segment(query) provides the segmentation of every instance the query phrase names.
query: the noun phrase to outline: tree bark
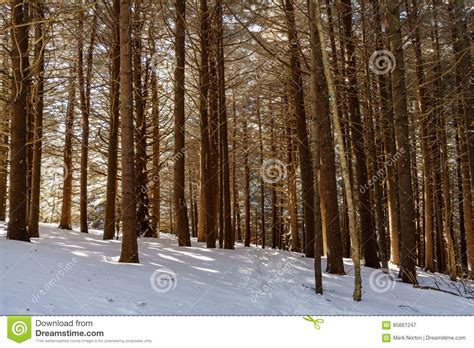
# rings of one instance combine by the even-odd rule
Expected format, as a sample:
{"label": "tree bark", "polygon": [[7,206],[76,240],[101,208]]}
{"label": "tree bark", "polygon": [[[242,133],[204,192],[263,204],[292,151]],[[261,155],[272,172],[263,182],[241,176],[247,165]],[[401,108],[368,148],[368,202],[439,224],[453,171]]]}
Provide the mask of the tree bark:
{"label": "tree bark", "polygon": [[110,94],[111,106],[110,104],[109,146],[108,150],[107,171],[106,201],[105,214],[104,231],[103,240],[113,239],[116,233],[115,229],[116,211],[117,182],[118,162],[118,134],[120,119],[120,34],[119,30],[120,4],[120,0],[114,0],[113,6],[112,27],[111,64]]}
{"label": "tree bark", "polygon": [[21,0],[15,0],[11,2],[12,14],[12,47],[11,51],[12,67],[12,98],[10,132],[10,167],[9,180],[10,184],[9,189],[9,217],[7,235],[8,239],[30,242],[27,226],[27,183],[26,173],[27,169],[26,140],[26,119],[27,103],[28,97],[26,80],[29,72],[28,55],[28,31],[25,19],[26,14],[24,9],[25,3]]}
{"label": "tree bark", "polygon": [[223,20],[223,7],[222,0],[216,0],[217,31],[217,59],[219,102],[219,120],[220,146],[222,162],[221,166],[222,174],[222,188],[221,188],[223,199],[223,227],[224,249],[234,249],[234,236],[232,232],[232,216],[230,198],[230,175],[229,162],[228,139],[227,113],[226,100],[225,72],[224,51],[224,46],[223,39],[224,35]]}
{"label": "tree bark", "polygon": [[[319,137],[316,133],[313,140],[314,144],[314,154],[315,152],[314,165],[314,203],[315,236],[314,243],[314,260],[315,282],[315,292],[323,295],[323,289],[321,263],[321,256],[323,249],[322,227],[320,203],[319,187],[320,167],[320,141]],[[312,48],[311,51],[311,78],[312,100],[312,105],[313,121],[316,121],[316,115],[318,111],[318,102],[317,98],[318,88],[318,60],[320,53],[317,49],[318,45],[320,47],[318,28],[317,28],[315,19],[316,13],[315,6],[319,6],[312,0],[308,0],[308,6],[310,38]],[[317,127],[315,127],[315,131],[317,131]]]}
{"label": "tree bark", "polygon": [[160,234],[161,220],[161,198],[160,175],[160,153],[161,149],[160,142],[161,138],[160,131],[160,125],[159,102],[157,86],[157,74],[154,69],[151,76],[152,104],[153,143],[152,150],[153,154],[152,191],[152,219],[153,237],[158,238]]}
{"label": "tree bark", "polygon": [[[331,74],[328,55],[325,50],[321,47],[322,60],[330,101],[330,106],[333,122],[335,129],[338,152],[340,162],[344,185],[346,192],[349,220],[349,226],[351,245],[351,254],[354,266],[354,284],[353,301],[361,301],[361,290],[362,286],[361,281],[360,258],[360,249],[359,234],[357,229],[356,212],[348,165],[345,155],[343,135],[338,113],[338,108],[336,91]],[[320,44],[325,43],[324,31],[323,33],[318,4],[314,4],[316,25],[319,32]]]}
{"label": "tree bark", "polygon": [[400,6],[398,0],[389,0],[387,4],[388,36],[390,43],[391,51],[396,60],[394,65],[392,74],[393,88],[393,101],[395,125],[395,133],[397,144],[397,149],[400,155],[397,162],[399,193],[400,217],[400,255],[401,259],[400,276],[403,282],[417,284],[415,265],[416,259],[416,240],[415,211],[412,197],[413,195],[410,152],[409,129],[409,119],[408,114],[404,62],[404,57],[400,18]]}
{"label": "tree bark", "polygon": [[301,69],[299,54],[300,49],[298,40],[293,3],[293,0],[285,0],[285,9],[287,24],[288,36],[288,40],[290,44],[291,86],[290,91],[295,108],[296,124],[296,132],[298,143],[298,148],[302,186],[303,193],[302,196],[304,216],[305,232],[305,241],[304,250],[307,257],[314,258],[314,240],[315,236],[314,213],[314,193],[313,170],[312,157],[310,149],[307,129],[303,83]]}
{"label": "tree bark", "polygon": [[72,162],[73,156],[73,133],[76,96],[76,90],[74,74],[74,70],[72,67],[70,70],[68,98],[68,103],[66,113],[66,120],[65,141],[63,157],[63,174],[64,172],[63,185],[61,216],[59,225],[59,229],[72,230],[72,217],[71,213],[72,207],[72,184],[73,176],[72,178],[73,170]]}
{"label": "tree bark", "polygon": [[[84,9],[81,8],[79,12],[78,41],[78,76],[80,95],[80,106],[82,117],[82,129],[80,179],[80,231],[84,233],[88,233],[88,217],[87,213],[88,207],[88,167],[89,145],[90,98],[92,73],[93,55],[93,51],[95,43],[95,35],[97,24],[97,12],[94,8],[94,13],[90,40],[87,54],[86,67],[86,76],[84,77],[83,41],[84,21]],[[82,6],[82,0],[79,5]]]}
{"label": "tree bark", "polygon": [[135,192],[136,188],[135,171],[134,138],[133,107],[132,57],[132,52],[130,26],[130,0],[120,0],[120,16],[119,21],[120,43],[120,104],[121,126],[121,145],[122,155],[121,159],[122,171],[122,197],[121,208],[123,232],[122,248],[119,262],[138,263],[139,260],[136,227],[137,223],[136,216],[136,203]]}
{"label": "tree bark", "polygon": [[[352,18],[353,14],[351,0],[341,0],[342,20],[346,52],[346,69],[348,77],[347,85],[348,110],[350,117],[350,121],[352,148],[355,161],[355,186],[359,188],[368,184],[367,168],[366,166],[367,158],[364,146],[364,133],[360,110],[360,105],[357,82],[357,71],[354,40],[352,34]],[[365,262],[365,266],[379,269],[380,265],[377,254],[376,236],[372,216],[372,203],[370,197],[370,190],[355,190],[359,193],[357,202],[360,222],[362,250]]]}
{"label": "tree bark", "polygon": [[34,138],[33,143],[32,166],[31,188],[30,207],[28,226],[30,238],[39,238],[40,199],[41,179],[42,136],[43,132],[43,117],[44,95],[44,71],[45,63],[44,55],[45,45],[44,14],[44,1],[38,1],[33,4],[34,15],[37,22],[35,25],[35,43],[34,47],[35,65],[34,64],[35,83],[33,99],[34,103]]}
{"label": "tree bark", "polygon": [[243,124],[243,142],[244,146],[243,151],[244,180],[244,199],[245,229],[244,244],[246,247],[250,247],[251,233],[251,227],[250,204],[250,172],[248,156],[249,147],[248,146],[248,130],[247,121],[244,117]]}
{"label": "tree bark", "polygon": [[189,226],[186,201],[185,198],[185,15],[186,13],[185,0],[176,0],[176,18],[175,41],[175,53],[177,61],[175,71],[174,120],[175,118],[174,129],[174,171],[173,188],[175,219],[179,246],[191,246],[189,230]]}

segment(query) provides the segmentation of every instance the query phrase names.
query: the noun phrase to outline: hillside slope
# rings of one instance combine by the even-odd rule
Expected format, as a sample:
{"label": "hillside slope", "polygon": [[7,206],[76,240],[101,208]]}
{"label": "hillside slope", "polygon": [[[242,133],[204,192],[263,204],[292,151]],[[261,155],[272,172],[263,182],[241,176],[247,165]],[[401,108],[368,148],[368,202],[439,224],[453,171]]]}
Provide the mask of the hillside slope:
{"label": "hillside slope", "polygon": [[[474,301],[443,292],[416,288],[396,281],[396,267],[390,270],[391,277],[377,270],[363,267],[363,299],[359,304],[352,301],[353,274],[351,260],[345,260],[346,276],[337,276],[324,273],[324,296],[314,295],[312,261],[296,253],[238,245],[235,250],[207,249],[201,243],[193,242],[193,247],[186,248],[178,247],[174,236],[163,233],[160,239],[141,238],[139,242],[140,264],[119,264],[117,260],[120,253],[120,241],[102,241],[99,230],[85,235],[75,231],[61,231],[50,225],[41,225],[40,238],[28,243],[6,240],[3,222],[0,233],[0,314],[41,314],[58,315],[62,314],[155,315],[343,315],[347,314],[412,315],[434,314],[445,315],[474,315]],[[438,286],[453,292],[454,286],[443,276],[419,272],[419,280],[422,285]],[[472,290],[473,283],[463,283]],[[323,270],[326,262],[323,258]]]}

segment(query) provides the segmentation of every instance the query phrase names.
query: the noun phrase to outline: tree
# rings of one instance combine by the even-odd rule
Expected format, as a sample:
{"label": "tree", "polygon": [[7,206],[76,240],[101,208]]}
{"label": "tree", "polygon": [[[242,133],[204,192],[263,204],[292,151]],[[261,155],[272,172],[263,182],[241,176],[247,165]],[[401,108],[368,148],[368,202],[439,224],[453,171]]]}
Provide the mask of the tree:
{"label": "tree", "polygon": [[132,57],[132,52],[130,27],[130,0],[120,0],[120,14],[119,21],[120,43],[120,97],[121,135],[121,144],[122,156],[121,160],[122,174],[122,199],[121,206],[123,233],[122,248],[119,262],[138,263],[139,259],[136,228],[137,224],[136,215],[136,204],[135,191],[136,187],[135,170],[134,139],[133,106]]}
{"label": "tree", "polygon": [[72,230],[72,200],[73,160],[73,132],[75,108],[76,91],[74,75],[74,69],[70,68],[68,95],[68,103],[66,111],[66,120],[65,139],[63,157],[63,188],[62,199],[61,216],[59,225],[59,229]]}
{"label": "tree", "polygon": [[10,130],[10,165],[9,180],[10,184],[9,189],[9,216],[7,238],[22,241],[30,241],[27,226],[27,215],[26,158],[26,106],[28,98],[26,80],[29,70],[28,45],[28,26],[25,19],[26,15],[25,8],[26,4],[21,0],[15,0],[11,2],[12,14],[12,45],[11,54],[13,79],[12,80],[12,100]]}
{"label": "tree", "polygon": [[398,0],[389,0],[387,4],[387,17],[388,25],[387,32],[390,43],[391,51],[395,58],[395,62],[392,74],[393,92],[393,104],[395,127],[395,134],[400,157],[397,162],[400,209],[400,256],[401,260],[400,275],[403,282],[413,283],[417,283],[416,276],[415,264],[416,256],[416,245],[415,238],[416,234],[415,219],[415,213],[413,200],[411,164],[410,154],[409,127],[405,76],[404,67],[404,57],[400,18],[400,9]]}
{"label": "tree", "polygon": [[40,197],[41,175],[42,142],[43,124],[44,88],[45,47],[45,37],[44,22],[45,16],[44,1],[38,1],[33,4],[36,22],[35,29],[35,39],[34,52],[35,58],[34,71],[36,83],[34,89],[33,104],[34,102],[34,134],[33,145],[31,189],[30,206],[28,226],[28,230],[30,237],[39,238]]}
{"label": "tree", "polygon": [[222,0],[216,0],[217,32],[217,57],[218,77],[219,111],[219,126],[220,146],[222,162],[221,166],[222,176],[223,215],[223,224],[224,246],[225,249],[234,249],[234,236],[232,232],[232,216],[230,200],[230,175],[229,162],[228,139],[227,114],[226,99],[224,48],[223,38],[224,34],[223,23],[223,9]]}
{"label": "tree", "polygon": [[[352,23],[353,14],[351,0],[341,0],[342,20],[344,35],[346,53],[346,67],[348,79],[347,93],[351,132],[352,148],[355,161],[355,179],[356,187],[362,187],[368,183],[367,168],[366,166],[367,160],[365,149],[363,124],[361,119],[360,104],[357,82],[357,70],[355,52],[355,46],[352,34],[353,30]],[[355,190],[358,194],[357,202],[360,222],[361,240],[363,253],[366,267],[379,268],[380,266],[377,254],[376,236],[371,212],[372,208],[372,204],[369,190]]]}
{"label": "tree", "polygon": [[180,246],[191,246],[189,230],[189,226],[186,201],[185,200],[185,103],[185,88],[184,84],[185,80],[185,14],[186,9],[184,0],[176,0],[176,7],[175,51],[176,59],[175,77],[174,114],[175,121],[174,128],[174,177],[173,181],[174,197],[174,208],[176,219],[176,229],[178,236],[178,242]]}
{"label": "tree", "polygon": [[[84,76],[83,38],[84,24],[84,9],[81,8],[79,12],[78,37],[78,43],[77,48],[78,56],[78,78],[79,86],[80,106],[82,117],[81,161],[80,172],[80,230],[84,233],[88,233],[88,171],[89,141],[90,98],[92,74],[93,54],[95,39],[95,35],[97,24],[97,12],[95,9],[93,19],[90,41],[86,58],[86,76]],[[82,0],[79,5],[82,6]]]}
{"label": "tree", "polygon": [[117,176],[118,166],[118,135],[120,119],[120,30],[119,26],[120,14],[120,0],[114,0],[111,17],[112,31],[112,36],[110,51],[111,71],[110,86],[110,117],[109,121],[110,125],[109,136],[109,144],[107,162],[107,175],[106,198],[104,229],[103,240],[113,239],[116,233],[115,227],[116,217]]}
{"label": "tree", "polygon": [[302,193],[305,227],[305,255],[308,257],[314,257],[314,240],[315,236],[314,223],[314,191],[312,159],[311,152],[309,146],[308,134],[306,124],[306,117],[303,85],[299,55],[300,48],[299,46],[292,0],[285,0],[285,11],[287,23],[288,39],[290,46],[291,75],[290,92],[295,107],[296,125],[296,134],[298,142],[298,147],[303,195]]}

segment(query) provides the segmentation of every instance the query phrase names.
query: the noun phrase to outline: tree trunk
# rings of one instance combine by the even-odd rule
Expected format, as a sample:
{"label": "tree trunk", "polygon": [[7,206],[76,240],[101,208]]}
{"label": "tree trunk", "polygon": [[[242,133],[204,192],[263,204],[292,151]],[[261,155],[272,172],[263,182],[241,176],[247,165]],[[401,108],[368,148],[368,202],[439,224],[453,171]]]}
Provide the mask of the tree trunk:
{"label": "tree trunk", "polygon": [[[208,115],[209,135],[209,158],[208,163],[209,173],[209,177],[206,183],[207,188],[206,205],[206,213],[209,218],[213,217],[213,222],[209,224],[209,228],[206,228],[206,241],[207,247],[213,248],[218,237],[219,227],[219,217],[220,201],[219,201],[221,186],[220,188],[219,154],[219,104],[217,66],[217,39],[216,26],[214,25],[209,27],[209,58],[208,62],[209,72],[209,92],[208,99],[209,111]],[[213,14],[211,23],[215,23],[215,17],[216,13],[215,8],[209,13]]]}
{"label": "tree trunk", "polygon": [[[266,240],[265,236],[266,232],[265,217],[265,187],[264,176],[260,175],[260,220],[261,226],[260,224],[261,241],[262,249],[264,249]],[[262,168],[264,165],[263,141],[262,128],[262,123],[260,107],[260,101],[257,95],[257,111],[256,109],[258,126],[259,136],[260,158],[260,167]]]}
{"label": "tree trunk", "polygon": [[[84,233],[88,233],[88,218],[87,214],[88,206],[88,167],[89,145],[89,127],[90,105],[91,82],[92,76],[93,51],[95,42],[95,33],[97,25],[97,11],[94,12],[91,35],[87,56],[86,78],[84,78],[83,43],[84,19],[84,9],[81,8],[79,12],[78,41],[78,76],[80,95],[80,106],[82,117],[82,129],[80,179],[80,231]],[[82,0],[79,5],[82,6]]]}
{"label": "tree trunk", "polygon": [[398,0],[389,0],[387,4],[388,36],[390,43],[391,51],[395,58],[392,75],[393,85],[393,99],[395,126],[395,133],[397,144],[397,149],[400,155],[397,162],[399,193],[400,219],[400,255],[401,259],[400,276],[403,282],[417,284],[415,267],[416,257],[416,237],[415,214],[412,196],[413,196],[410,152],[409,129],[409,124],[405,77],[403,44],[402,39],[400,17],[400,6]]}
{"label": "tree trunk", "polygon": [[191,246],[189,230],[189,226],[186,201],[185,200],[185,12],[185,0],[176,0],[176,18],[175,41],[175,53],[177,61],[175,71],[174,120],[174,174],[173,185],[174,207],[177,233],[179,246]]}
{"label": "tree trunk", "polygon": [[325,169],[320,171],[319,176],[319,185],[320,203],[323,233],[323,237],[326,236],[327,246],[327,271],[332,274],[345,274],[342,254],[343,250],[339,216],[339,211],[337,195],[335,157],[335,145],[334,147],[329,103],[328,88],[323,67],[321,45],[317,26],[315,29],[314,42],[318,44],[313,46],[316,57],[317,67],[315,71],[317,82],[314,87],[318,112],[315,115],[315,126],[317,135],[319,140],[320,160],[320,165]]}
{"label": "tree trunk", "polygon": [[[315,234],[314,247],[314,260],[315,282],[315,292],[323,295],[323,289],[321,263],[321,254],[323,250],[322,224],[321,217],[319,188],[320,166],[320,142],[319,137],[316,133],[313,140],[314,144],[314,150],[315,156],[314,161],[314,205]],[[317,98],[318,88],[318,70],[321,66],[318,66],[318,58],[322,58],[321,53],[321,46],[319,40],[319,35],[315,20],[316,12],[315,6],[319,6],[312,0],[308,0],[309,25],[311,46],[311,69],[312,108],[313,116],[313,120],[316,124],[316,115],[318,111],[318,102]],[[315,134],[317,130],[317,127],[315,127]]]}
{"label": "tree trunk", "polygon": [[26,14],[24,10],[25,3],[21,0],[15,0],[11,2],[12,14],[12,44],[11,54],[12,64],[12,98],[10,132],[10,167],[9,180],[10,184],[9,189],[9,216],[7,236],[8,239],[23,241],[30,241],[27,227],[27,200],[26,173],[27,169],[26,142],[26,120],[27,102],[28,98],[26,80],[28,73],[28,31],[25,19]]}
{"label": "tree trunk", "polygon": [[296,26],[294,9],[292,0],[285,0],[285,7],[288,35],[288,40],[290,44],[291,86],[290,91],[295,108],[296,124],[296,134],[298,142],[298,150],[303,193],[302,194],[304,218],[305,230],[305,241],[304,250],[307,257],[314,258],[314,240],[315,236],[314,213],[314,193],[313,170],[312,158],[309,143],[306,122],[306,117],[303,84],[299,54],[300,50]]}
{"label": "tree trunk", "polygon": [[122,154],[121,158],[122,174],[122,197],[121,208],[123,232],[122,248],[119,262],[139,263],[136,227],[137,223],[136,216],[136,203],[135,192],[136,188],[135,171],[134,140],[133,105],[132,59],[132,52],[130,28],[130,0],[120,0],[120,16],[119,21],[120,43],[120,97],[121,133],[121,146]]}
{"label": "tree trunk", "polygon": [[241,233],[240,224],[238,217],[240,215],[239,200],[239,193],[237,185],[237,164],[236,159],[237,153],[237,131],[236,120],[237,118],[236,111],[235,92],[233,89],[233,96],[232,100],[233,106],[232,131],[232,162],[232,199],[233,197],[232,208],[233,215],[232,217],[233,235],[236,240],[240,242],[242,241],[242,237]]}
{"label": "tree trunk", "polygon": [[35,43],[34,47],[35,65],[35,85],[33,98],[34,104],[34,138],[33,143],[32,168],[30,206],[30,210],[28,218],[28,229],[30,238],[39,238],[40,199],[41,179],[42,134],[43,129],[44,83],[44,70],[45,64],[44,59],[45,43],[44,18],[44,1],[38,1],[33,4],[34,15],[37,22],[35,25]]}
{"label": "tree trunk", "polygon": [[140,16],[141,6],[141,1],[136,1],[136,10],[135,14],[136,18],[133,33],[132,45],[133,57],[133,70],[134,88],[135,110],[136,134],[136,175],[137,185],[136,189],[137,205],[137,236],[151,237],[154,233],[150,222],[149,209],[149,201],[147,183],[147,133],[146,135],[147,126],[145,117],[146,99],[146,87],[142,80],[142,45],[141,41],[142,27]]}
{"label": "tree trunk", "polygon": [[74,134],[74,117],[75,111],[74,111],[76,100],[76,90],[74,74],[75,70],[71,67],[70,72],[68,98],[68,103],[66,113],[66,118],[65,141],[63,157],[63,174],[64,172],[63,185],[61,215],[59,229],[72,230],[72,217],[71,213],[72,205],[72,187],[73,175],[72,177],[73,169],[72,161],[73,151],[73,145],[72,143]]}
{"label": "tree trunk", "polygon": [[245,225],[245,229],[244,244],[246,247],[250,247],[251,233],[251,225],[250,218],[251,220],[250,211],[250,172],[248,156],[249,147],[248,146],[248,130],[247,121],[244,117],[243,132],[243,138],[242,140],[244,145],[243,152],[244,179],[244,203]]}
{"label": "tree trunk", "polygon": [[[357,70],[355,54],[355,46],[352,34],[352,18],[353,14],[351,0],[341,0],[342,18],[346,52],[346,69],[348,76],[347,86],[348,110],[350,117],[352,148],[355,161],[355,187],[364,187],[368,182],[367,170],[366,163],[367,161],[364,144],[364,133],[360,110],[360,105],[357,82]],[[362,249],[366,267],[379,268],[380,266],[377,254],[376,236],[372,216],[372,203],[370,197],[370,190],[357,190],[353,193],[358,192],[358,198],[357,202],[360,222]]]}
{"label": "tree trunk", "polygon": [[201,148],[200,183],[200,198],[198,223],[198,241],[202,241],[206,240],[207,248],[215,248],[215,230],[217,226],[217,217],[212,207],[213,195],[212,188],[210,184],[211,172],[211,138],[209,128],[208,96],[210,80],[209,71],[209,29],[210,24],[209,11],[207,5],[207,0],[200,0],[200,47],[201,49],[199,74],[200,86],[199,106],[200,114]]}
{"label": "tree trunk", "polygon": [[[275,249],[277,248],[277,236],[279,225],[278,211],[277,190],[277,183],[271,183],[271,193],[272,215],[272,224],[271,228],[272,242],[272,248]],[[274,120],[273,111],[270,104],[270,110],[271,116],[270,123],[271,149],[271,154],[272,158],[276,158],[277,154],[276,149],[275,139]]]}
{"label": "tree trunk", "polygon": [[[2,79],[0,82],[1,89],[0,106],[1,113],[0,120],[0,221],[5,221],[6,219],[7,187],[8,169],[8,152],[9,136],[10,112],[9,107],[10,89],[7,81]],[[2,64],[2,68],[6,71],[7,67],[6,61]]]}
{"label": "tree trunk", "polygon": [[[161,149],[160,144],[160,125],[159,102],[157,86],[157,74],[154,69],[151,74],[151,93],[152,113],[153,135],[153,143],[152,150],[153,154],[152,187],[152,219],[153,237],[158,238],[160,234],[161,220],[161,198],[160,175],[160,153]],[[155,51],[153,47],[153,52]]]}
{"label": "tree trunk", "polygon": [[110,97],[111,102],[110,109],[109,142],[107,168],[106,202],[105,213],[105,218],[103,240],[113,239],[115,235],[115,223],[116,217],[115,213],[116,205],[117,185],[118,151],[118,133],[120,118],[120,100],[119,96],[120,90],[120,38],[119,27],[120,5],[120,0],[114,0],[113,7],[112,27],[111,62]]}
{"label": "tree trunk", "polygon": [[291,241],[290,251],[300,252],[300,241],[298,227],[297,197],[296,174],[297,165],[296,162],[296,146],[294,140],[293,122],[294,117],[291,113],[287,98],[284,99],[285,105],[288,111],[287,115],[286,127],[287,149],[288,185],[287,189],[288,203],[287,205],[289,214],[289,225]]}
{"label": "tree trunk", "polygon": [[[353,297],[354,301],[361,301],[361,290],[360,249],[359,235],[357,228],[356,213],[348,165],[345,155],[343,134],[338,114],[337,96],[329,65],[329,59],[326,51],[321,47],[322,60],[330,101],[331,112],[335,129],[339,157],[344,185],[346,192],[349,220],[349,227],[351,243],[351,254],[354,266],[354,288]],[[325,39],[321,24],[320,13],[318,4],[314,4],[316,25],[319,32],[320,44],[324,43]]]}
{"label": "tree trunk", "polygon": [[223,9],[222,0],[217,0],[216,3],[217,29],[217,57],[218,79],[219,103],[219,120],[220,146],[222,162],[221,168],[222,170],[222,179],[223,213],[223,226],[224,248],[227,249],[234,249],[234,236],[232,232],[232,216],[230,198],[230,177],[229,164],[228,141],[227,111],[225,90],[226,90],[225,84],[224,47],[223,38],[224,34],[223,23]]}

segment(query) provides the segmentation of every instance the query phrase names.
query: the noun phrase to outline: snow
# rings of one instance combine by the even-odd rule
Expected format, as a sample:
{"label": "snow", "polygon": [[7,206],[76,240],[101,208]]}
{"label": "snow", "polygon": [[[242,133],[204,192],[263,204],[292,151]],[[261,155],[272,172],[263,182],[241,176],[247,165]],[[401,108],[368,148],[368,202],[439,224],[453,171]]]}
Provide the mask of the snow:
{"label": "snow", "polygon": [[[190,248],[178,247],[175,236],[163,232],[159,239],[139,238],[140,264],[125,264],[117,262],[122,242],[114,240],[102,241],[100,231],[83,234],[79,232],[59,230],[54,225],[40,224],[40,237],[28,243],[5,239],[5,224],[0,222],[0,315],[7,315],[249,315],[474,315],[474,299],[433,290],[417,288],[396,281],[397,268],[392,265],[389,276],[378,270],[363,267],[363,298],[360,303],[352,301],[353,279],[352,261],[344,259],[347,275],[334,275],[323,273],[324,295],[315,295],[312,261],[297,253],[237,245],[235,250],[209,249],[194,240]],[[452,290],[455,286],[461,288],[460,283],[452,283],[443,275],[427,273],[419,270],[420,285]],[[472,292],[473,282],[464,282],[462,288]],[[327,261],[323,258],[323,271]]]}

